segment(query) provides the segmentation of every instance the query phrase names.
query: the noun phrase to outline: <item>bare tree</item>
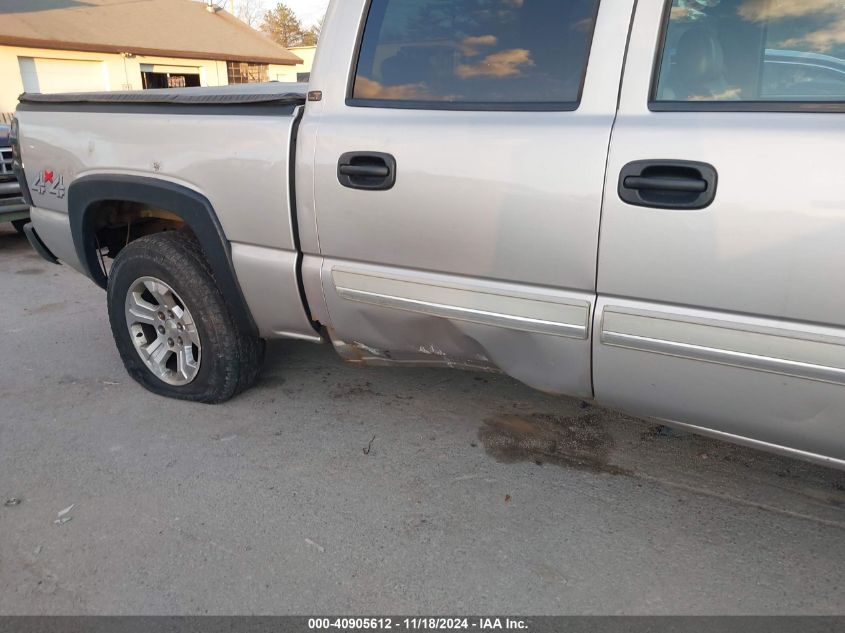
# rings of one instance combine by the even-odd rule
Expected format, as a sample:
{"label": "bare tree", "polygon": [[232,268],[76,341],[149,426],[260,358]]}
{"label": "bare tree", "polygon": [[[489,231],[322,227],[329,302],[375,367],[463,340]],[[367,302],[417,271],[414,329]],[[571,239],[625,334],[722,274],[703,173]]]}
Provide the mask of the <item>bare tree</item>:
{"label": "bare tree", "polygon": [[319,39],[325,17],[319,19],[316,23],[303,32],[303,39],[302,46],[316,46]]}
{"label": "bare tree", "polygon": [[260,0],[234,0],[234,15],[243,22],[253,28],[259,28],[262,22],[264,11]]}

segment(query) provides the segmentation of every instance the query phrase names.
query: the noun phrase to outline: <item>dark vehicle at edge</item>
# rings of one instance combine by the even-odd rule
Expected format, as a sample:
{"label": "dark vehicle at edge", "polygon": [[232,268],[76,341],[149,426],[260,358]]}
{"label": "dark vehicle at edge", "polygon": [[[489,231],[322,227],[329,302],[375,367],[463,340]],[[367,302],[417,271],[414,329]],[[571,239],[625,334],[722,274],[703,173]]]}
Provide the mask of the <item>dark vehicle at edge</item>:
{"label": "dark vehicle at edge", "polygon": [[23,199],[19,182],[12,168],[12,151],[10,139],[10,125],[0,124],[0,222],[11,222],[17,231],[22,234],[24,225],[29,221],[29,207]]}

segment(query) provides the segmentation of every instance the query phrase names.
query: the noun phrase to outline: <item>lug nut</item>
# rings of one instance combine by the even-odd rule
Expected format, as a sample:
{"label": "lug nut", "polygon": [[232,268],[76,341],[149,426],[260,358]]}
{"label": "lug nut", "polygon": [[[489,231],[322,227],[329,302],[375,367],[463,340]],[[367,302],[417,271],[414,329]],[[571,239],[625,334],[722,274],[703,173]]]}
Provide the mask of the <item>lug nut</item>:
{"label": "lug nut", "polygon": [[165,332],[165,328],[162,326],[158,326],[158,331],[160,334],[164,334]]}
{"label": "lug nut", "polygon": [[184,331],[184,326],[182,323],[178,323],[177,325],[177,329],[181,332],[182,331]]}
{"label": "lug nut", "polygon": [[172,347],[174,346],[174,342],[172,338],[168,339],[168,344],[171,348]]}
{"label": "lug nut", "polygon": [[173,312],[169,310],[167,314],[169,319],[174,319],[175,317]]}
{"label": "lug nut", "polygon": [[180,336],[177,340],[177,342],[180,347],[183,346],[183,340]]}
{"label": "lug nut", "polygon": [[163,312],[159,312],[158,311],[157,316],[159,320],[164,320],[165,316]]}

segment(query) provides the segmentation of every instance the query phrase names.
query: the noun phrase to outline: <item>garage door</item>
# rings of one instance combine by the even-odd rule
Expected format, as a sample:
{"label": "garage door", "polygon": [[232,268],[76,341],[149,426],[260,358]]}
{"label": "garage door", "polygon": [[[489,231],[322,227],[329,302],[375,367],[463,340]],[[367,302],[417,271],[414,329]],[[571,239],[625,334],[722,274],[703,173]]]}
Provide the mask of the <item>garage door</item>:
{"label": "garage door", "polygon": [[90,91],[101,91],[108,89],[104,64],[98,61],[87,61],[41,58],[25,57],[19,57],[19,64],[24,90],[28,92],[48,93]]}

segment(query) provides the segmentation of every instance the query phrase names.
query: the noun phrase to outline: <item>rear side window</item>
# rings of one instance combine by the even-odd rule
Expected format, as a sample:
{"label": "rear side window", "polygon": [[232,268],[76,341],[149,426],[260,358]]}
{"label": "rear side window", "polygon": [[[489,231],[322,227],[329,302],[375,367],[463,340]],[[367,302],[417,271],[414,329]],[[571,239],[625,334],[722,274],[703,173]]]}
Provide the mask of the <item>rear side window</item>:
{"label": "rear side window", "polygon": [[547,109],[575,109],[580,98],[599,0],[372,0],[361,44],[350,105],[378,105],[388,107],[519,109],[523,106]]}
{"label": "rear side window", "polygon": [[668,13],[655,97],[657,102],[830,102],[845,101],[845,2],[841,0],[673,0]]}

